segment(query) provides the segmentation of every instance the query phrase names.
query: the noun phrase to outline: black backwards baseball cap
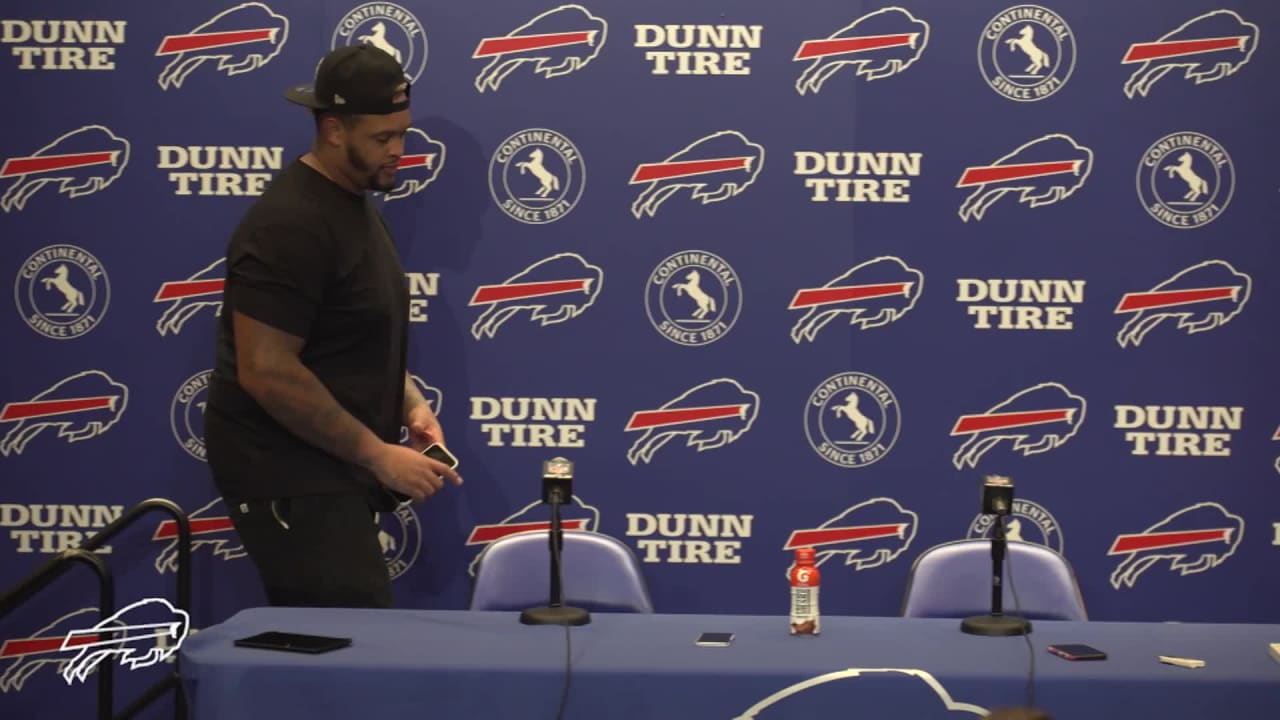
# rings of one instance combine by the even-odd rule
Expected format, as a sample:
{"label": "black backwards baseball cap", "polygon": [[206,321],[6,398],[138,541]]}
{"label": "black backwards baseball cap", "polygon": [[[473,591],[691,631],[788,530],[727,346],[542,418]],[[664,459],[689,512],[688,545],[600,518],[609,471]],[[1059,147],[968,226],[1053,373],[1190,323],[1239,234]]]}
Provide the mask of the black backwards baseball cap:
{"label": "black backwards baseball cap", "polygon": [[[410,83],[400,64],[388,53],[371,45],[353,45],[339,48],[326,55],[318,66],[314,83],[294,86],[286,90],[285,96],[289,101],[315,110],[351,114],[389,114],[409,108]],[[402,93],[406,96],[401,102],[395,102],[396,96]]]}

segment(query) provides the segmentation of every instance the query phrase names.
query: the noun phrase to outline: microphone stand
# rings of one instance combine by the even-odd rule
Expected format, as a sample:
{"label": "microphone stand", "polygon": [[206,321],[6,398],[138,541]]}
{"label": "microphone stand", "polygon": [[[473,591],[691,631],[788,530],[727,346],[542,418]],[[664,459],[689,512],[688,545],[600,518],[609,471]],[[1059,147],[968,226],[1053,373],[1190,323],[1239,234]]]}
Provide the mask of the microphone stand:
{"label": "microphone stand", "polygon": [[992,570],[992,583],[991,610],[990,614],[967,617],[963,620],[961,626],[962,631],[969,634],[984,636],[1009,636],[1024,635],[1031,632],[1031,623],[1024,618],[1013,616],[1005,616],[1002,611],[1003,589],[1003,562],[1007,550],[1003,516],[997,513],[991,542]]}
{"label": "microphone stand", "polygon": [[520,623],[528,625],[584,625],[591,622],[590,613],[585,609],[564,605],[561,563],[561,552],[563,545],[563,537],[560,514],[560,506],[563,500],[560,486],[552,486],[548,493],[548,501],[551,506],[551,524],[549,539],[551,560],[550,571],[550,600],[548,605],[526,609],[521,612]]}

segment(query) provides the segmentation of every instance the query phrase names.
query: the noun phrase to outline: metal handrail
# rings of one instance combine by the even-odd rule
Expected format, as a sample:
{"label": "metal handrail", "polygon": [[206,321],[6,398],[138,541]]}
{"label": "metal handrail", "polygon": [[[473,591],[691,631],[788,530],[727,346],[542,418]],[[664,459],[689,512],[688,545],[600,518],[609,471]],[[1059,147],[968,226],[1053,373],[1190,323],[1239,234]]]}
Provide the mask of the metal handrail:
{"label": "metal handrail", "polygon": [[[176,581],[176,607],[190,614],[191,588],[191,531],[188,516],[176,503],[160,497],[143,501],[106,526],[78,548],[64,551],[39,567],[28,576],[0,595],[0,621],[70,569],[74,562],[87,563],[99,577],[99,617],[108,617],[115,612],[114,582],[110,569],[100,555],[94,552],[135,522],[139,518],[156,509],[172,516],[178,527],[178,551]],[[129,720],[171,687],[175,689],[174,720],[184,720],[187,716],[186,699],[180,684],[180,658],[175,652],[173,672],[148,688],[115,719]],[[113,663],[105,662],[98,665],[98,719],[113,720]]]}

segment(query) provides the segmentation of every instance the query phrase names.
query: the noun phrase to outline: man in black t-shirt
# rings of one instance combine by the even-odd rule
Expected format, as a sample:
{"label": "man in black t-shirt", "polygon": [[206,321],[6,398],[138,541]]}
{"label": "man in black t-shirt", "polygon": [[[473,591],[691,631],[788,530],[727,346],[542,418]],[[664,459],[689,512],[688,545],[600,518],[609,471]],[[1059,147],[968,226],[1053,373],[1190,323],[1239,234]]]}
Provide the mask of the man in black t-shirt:
{"label": "man in black t-shirt", "polygon": [[[408,82],[399,63],[372,45],[336,49],[321,61],[314,84],[289,88],[286,99],[312,109],[317,133],[311,150],[284,168],[246,214],[228,244],[224,304],[219,320],[216,363],[205,415],[205,437],[212,474],[246,550],[258,569],[272,605],[389,607],[393,604],[389,575],[378,539],[373,513],[425,498],[461,478],[448,466],[419,453],[432,442],[445,443],[441,425],[406,371],[408,295],[403,270],[386,226],[367,192],[391,190],[410,123]],[[402,426],[409,428],[409,445],[399,444]]]}

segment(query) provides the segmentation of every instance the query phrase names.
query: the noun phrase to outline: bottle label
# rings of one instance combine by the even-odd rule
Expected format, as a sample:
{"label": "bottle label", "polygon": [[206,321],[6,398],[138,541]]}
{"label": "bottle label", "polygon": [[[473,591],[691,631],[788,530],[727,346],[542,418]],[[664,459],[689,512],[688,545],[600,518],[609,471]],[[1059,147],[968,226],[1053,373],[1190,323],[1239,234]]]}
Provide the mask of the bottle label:
{"label": "bottle label", "polygon": [[819,587],[792,587],[791,592],[790,633],[794,635],[815,635],[820,633],[819,592]]}

